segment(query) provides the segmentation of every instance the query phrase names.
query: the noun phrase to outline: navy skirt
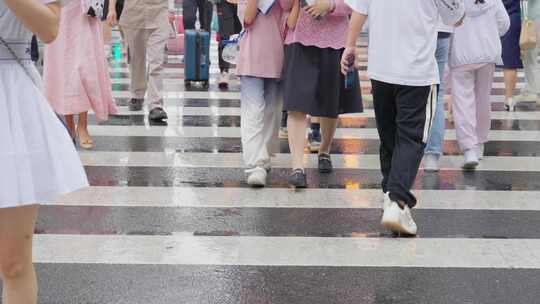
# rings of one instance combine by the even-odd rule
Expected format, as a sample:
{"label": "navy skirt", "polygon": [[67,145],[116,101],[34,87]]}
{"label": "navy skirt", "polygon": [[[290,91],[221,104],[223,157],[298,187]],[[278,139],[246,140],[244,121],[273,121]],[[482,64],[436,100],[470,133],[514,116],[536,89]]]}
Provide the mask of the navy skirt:
{"label": "navy skirt", "polygon": [[501,38],[502,46],[502,52],[503,68],[510,69],[519,69],[523,68],[519,43],[520,36],[521,30],[521,18],[520,13],[514,13],[510,15],[510,28],[508,32]]}
{"label": "navy skirt", "polygon": [[354,74],[351,88],[345,88],[345,79],[340,70],[340,61],[344,49],[319,48],[312,46],[305,46],[299,43],[294,43],[285,47],[285,59],[283,76],[284,92],[284,111],[305,113],[316,117],[337,118],[341,114],[363,112],[363,108],[360,83],[358,73]]}

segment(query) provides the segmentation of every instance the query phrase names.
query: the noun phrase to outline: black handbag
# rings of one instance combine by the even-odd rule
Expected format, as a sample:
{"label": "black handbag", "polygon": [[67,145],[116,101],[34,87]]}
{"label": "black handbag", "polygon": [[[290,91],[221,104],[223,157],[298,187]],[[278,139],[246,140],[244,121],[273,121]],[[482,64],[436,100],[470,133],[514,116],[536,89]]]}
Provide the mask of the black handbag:
{"label": "black handbag", "polygon": [[31,60],[34,62],[38,62],[39,58],[39,47],[37,39],[35,35],[32,37],[30,51],[31,56]]}

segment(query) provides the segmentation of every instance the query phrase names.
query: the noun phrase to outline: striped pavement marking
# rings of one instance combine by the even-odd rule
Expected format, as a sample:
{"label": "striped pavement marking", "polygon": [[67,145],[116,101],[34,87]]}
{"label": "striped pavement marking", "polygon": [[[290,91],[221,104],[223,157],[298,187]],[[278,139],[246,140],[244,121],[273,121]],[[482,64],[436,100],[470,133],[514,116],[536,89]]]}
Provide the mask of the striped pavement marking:
{"label": "striped pavement marking", "polygon": [[[211,153],[147,152],[83,152],[79,153],[85,166],[108,166],[119,167],[123,166],[146,167],[180,167],[195,168],[200,167],[223,168],[239,168],[244,167],[242,153]],[[477,171],[511,171],[540,172],[540,157],[524,157],[499,156],[495,157],[485,157],[477,168]],[[333,167],[337,169],[366,169],[376,170],[380,169],[379,155],[332,155]],[[462,170],[463,156],[443,156],[440,161],[441,170]],[[290,168],[291,162],[291,154],[276,154],[272,159],[272,168]],[[307,154],[305,158],[306,168],[317,168],[317,155]]]}
{"label": "striped pavement marking", "polygon": [[[272,188],[265,188],[256,190],[244,188],[220,188],[204,187],[200,188],[172,187],[135,187],[93,186],[64,196],[48,203],[55,206],[96,206],[119,207],[183,207],[206,208],[348,208],[358,209],[381,208],[382,192],[377,189],[310,189],[300,192],[295,192],[288,189]],[[469,190],[414,190],[419,202],[417,209],[457,210],[486,210],[540,211],[540,199],[537,191],[491,191]]]}
{"label": "striped pavement marking", "polygon": [[[327,238],[269,237],[213,237],[167,236],[53,235],[37,235],[34,250],[35,261],[39,263],[139,264],[194,265],[248,265],[293,266],[374,267],[421,267],[444,268],[473,268],[540,269],[540,240],[434,239],[406,239],[398,240],[379,238]],[[287,253],[282,252],[283,248],[287,248]]]}
{"label": "striped pavement marking", "polygon": [[[442,156],[437,191],[424,184],[415,185],[419,203],[413,212],[433,230],[441,223],[454,221],[451,235],[422,230],[418,238],[390,238],[366,226],[378,224],[382,197],[380,189],[326,189],[321,186],[300,191],[277,187],[250,189],[236,182],[243,166],[241,153],[180,153],[181,148],[169,143],[152,152],[112,151],[113,147],[101,147],[103,151],[79,151],[81,158],[94,183],[91,187],[57,198],[43,207],[37,226],[34,254],[40,273],[42,293],[49,294],[55,290],[65,290],[69,296],[43,299],[46,303],[109,303],[106,295],[121,293],[120,288],[138,290],[147,285],[156,290],[147,297],[158,298],[166,293],[166,287],[184,281],[192,282],[193,276],[182,277],[179,271],[198,266],[252,266],[275,270],[291,267],[294,274],[304,270],[325,280],[325,285],[331,287],[336,276],[328,276],[330,269],[340,275],[352,269],[355,275],[364,269],[391,271],[392,275],[403,279],[403,270],[409,283],[419,279],[415,272],[431,269],[461,282],[465,271],[508,271],[508,280],[524,285],[537,285],[537,272],[540,267],[540,241],[534,234],[536,212],[540,211],[540,189],[535,181],[505,179],[500,176],[536,176],[540,169],[539,154],[540,130],[518,130],[508,126],[525,121],[532,123],[540,121],[540,109],[528,102],[527,110],[513,113],[492,110],[492,119],[504,120],[505,130],[490,131],[490,140],[503,142],[504,147],[526,143],[517,156],[486,156],[475,174],[460,173],[462,156]],[[126,147],[143,144],[148,140],[177,138],[198,139],[239,139],[240,127],[185,127],[180,124],[185,116],[209,117],[240,116],[239,91],[184,91],[182,56],[169,56],[165,74],[165,109],[171,117],[168,126],[150,125],[145,117],[143,126],[90,125],[89,130],[93,136],[111,137],[107,143],[122,139],[127,141]],[[407,295],[400,298],[393,293],[397,284],[377,281],[377,275],[370,275],[364,285],[376,286],[378,297],[355,299],[354,303],[404,302],[425,303],[416,296],[436,286],[447,286],[458,303],[498,303],[490,296],[507,285],[490,286],[488,301],[476,284],[464,287],[451,281],[431,282],[431,277],[420,280],[424,286],[406,285]],[[247,298],[248,290],[265,292],[264,288],[249,288],[245,272],[239,278],[227,272],[228,281],[208,283],[208,289],[218,294],[219,301],[208,303],[279,303],[273,298]],[[347,175],[360,170],[370,170],[369,178],[378,178],[379,160],[376,151],[369,154],[337,154],[332,156],[335,168]],[[126,60],[110,61],[114,96],[121,104],[118,115],[143,116],[148,111],[131,112],[124,104],[129,97],[129,71]],[[312,304],[321,302],[306,295],[321,286],[310,286],[314,280],[291,282],[280,276],[283,290],[266,290],[283,300],[282,294],[302,294]],[[308,214],[313,211],[337,216],[334,226],[339,235],[324,235],[325,229],[312,224],[325,219],[288,217],[289,213]],[[338,128],[336,139],[379,140],[375,128]],[[364,41],[360,50],[362,87],[367,105],[371,102],[366,70],[367,49]],[[502,72],[497,69],[491,99],[494,104],[504,102]],[[290,155],[282,152],[273,158],[273,167],[279,171],[289,167]],[[58,289],[46,287],[71,276],[77,267],[86,268],[66,285]],[[236,301],[223,292],[222,286],[240,290],[245,299]],[[345,119],[374,118],[372,107],[368,106],[364,113],[345,115]],[[451,303],[439,290],[430,295],[431,303]],[[286,220],[281,232],[272,234],[272,221],[282,217]],[[339,227],[340,221],[348,213],[357,230]],[[147,303],[153,300],[127,297],[121,301],[111,300],[110,303]],[[223,185],[203,182],[214,174],[225,174]],[[458,293],[472,290],[478,298],[462,301]],[[171,278],[159,265],[175,270],[175,283],[162,283]],[[307,168],[316,168],[316,155],[305,155]],[[217,44],[213,39],[210,56],[213,62],[217,62]],[[214,86],[219,69],[213,63],[210,84]],[[502,279],[490,272],[474,279],[490,277],[490,283]],[[123,277],[133,269],[145,272],[143,276]],[[198,272],[214,277],[220,273],[197,267]],[[455,140],[455,130],[446,131],[446,140]],[[518,89],[523,87],[523,72],[518,72]],[[450,176],[465,177],[457,187]],[[247,235],[235,236],[232,226],[237,227]],[[254,274],[267,281],[268,270],[258,273]],[[183,221],[197,221],[194,226],[182,227]],[[181,298],[184,303],[203,303],[189,298]],[[92,280],[85,276],[95,270],[98,274]],[[288,298],[280,303],[302,303]],[[474,232],[467,233],[457,228],[467,229],[468,224]],[[531,301],[515,300],[520,303],[535,303],[536,297]],[[235,223],[239,219],[249,219],[249,223]],[[140,283],[148,273],[150,282]],[[204,180],[195,187],[190,181]],[[234,280],[248,285],[239,288]],[[269,232],[255,231],[269,226]],[[336,296],[335,303],[347,303]],[[179,168],[169,175],[162,172]],[[233,78],[232,85],[238,86],[238,80]],[[141,227],[147,219],[150,227]],[[529,289],[519,294],[532,294]],[[489,230],[496,226],[498,234]],[[304,284],[301,289],[293,283]],[[114,293],[106,290],[115,287]]]}

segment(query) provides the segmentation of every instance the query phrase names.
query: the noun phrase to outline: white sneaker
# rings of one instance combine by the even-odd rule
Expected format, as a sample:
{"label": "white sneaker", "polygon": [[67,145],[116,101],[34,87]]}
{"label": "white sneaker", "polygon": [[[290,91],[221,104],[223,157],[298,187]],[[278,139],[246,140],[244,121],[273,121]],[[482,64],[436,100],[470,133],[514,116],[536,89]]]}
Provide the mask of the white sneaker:
{"label": "white sneaker", "polygon": [[255,167],[255,168],[247,170],[244,172],[248,175],[247,178],[247,184],[253,186],[258,187],[262,187],[266,185],[267,174],[267,170],[261,167]]}
{"label": "white sneaker", "polygon": [[477,156],[479,160],[482,160],[484,156],[484,144],[478,144],[476,147]]}
{"label": "white sneaker", "polygon": [[288,139],[288,131],[287,127],[280,127],[279,132],[279,138],[286,139]]}
{"label": "white sneaker", "polygon": [[464,157],[465,159],[464,164],[462,168],[465,170],[475,170],[479,163],[478,158],[477,149],[473,148],[464,151]]}
{"label": "white sneaker", "polygon": [[229,84],[230,77],[228,72],[222,72],[221,74],[218,82],[219,88],[228,88]]}
{"label": "white sneaker", "polygon": [[392,203],[389,196],[389,192],[385,192],[387,193],[383,193],[382,206],[383,211],[385,211]]}
{"label": "white sneaker", "polygon": [[384,227],[395,233],[399,234],[412,235],[416,235],[417,231],[417,226],[411,214],[410,208],[406,205],[402,210],[396,202],[391,202],[391,205],[385,209],[381,222]]}
{"label": "white sneaker", "polygon": [[430,172],[437,172],[440,170],[439,161],[439,155],[433,154],[427,154],[424,156],[424,160],[423,165],[425,171]]}
{"label": "white sneaker", "polygon": [[515,111],[516,104],[513,98],[509,98],[505,100],[504,106],[506,110],[506,111],[513,112]]}

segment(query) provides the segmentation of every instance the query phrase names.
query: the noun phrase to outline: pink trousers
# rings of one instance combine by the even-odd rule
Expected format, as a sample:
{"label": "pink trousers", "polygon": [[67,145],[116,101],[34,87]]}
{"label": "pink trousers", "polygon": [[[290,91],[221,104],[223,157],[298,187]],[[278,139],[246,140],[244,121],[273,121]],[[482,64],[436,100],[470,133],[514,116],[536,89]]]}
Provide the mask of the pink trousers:
{"label": "pink trousers", "polygon": [[473,148],[477,145],[487,143],[491,122],[490,115],[491,111],[490,96],[495,68],[495,64],[490,63],[488,64],[474,64],[457,67],[451,69],[451,76],[453,108],[453,115],[457,139],[460,149],[463,151]]}

